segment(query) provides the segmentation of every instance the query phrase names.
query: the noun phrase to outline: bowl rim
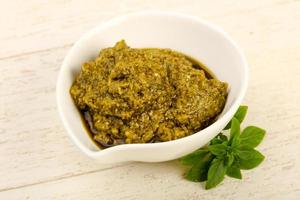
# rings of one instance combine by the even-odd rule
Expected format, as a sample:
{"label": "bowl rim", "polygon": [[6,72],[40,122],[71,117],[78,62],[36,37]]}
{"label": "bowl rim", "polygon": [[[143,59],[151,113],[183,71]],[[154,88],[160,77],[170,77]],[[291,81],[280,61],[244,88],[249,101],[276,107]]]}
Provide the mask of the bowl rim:
{"label": "bowl rim", "polygon": [[[106,154],[111,154],[118,151],[134,149],[134,150],[145,149],[149,149],[156,148],[162,146],[170,146],[179,143],[184,143],[184,141],[192,140],[200,134],[204,134],[210,131],[215,127],[226,123],[234,114],[237,110],[243,99],[246,93],[247,87],[248,86],[249,72],[248,65],[244,54],[242,50],[236,43],[227,33],[217,26],[209,22],[198,17],[193,16],[175,12],[165,11],[150,10],[144,11],[131,13],[115,17],[103,23],[102,23],[91,29],[77,40],[71,48],[64,59],[59,72],[56,87],[56,98],[59,115],[68,134],[76,145],[87,155],[93,158],[97,158]],[[100,32],[105,29],[109,27],[130,19],[147,15],[151,15],[163,17],[174,17],[192,21],[196,23],[201,24],[214,31],[222,35],[225,39],[229,41],[236,50],[242,62],[242,84],[241,89],[235,99],[233,103],[225,113],[212,124],[205,128],[191,135],[178,139],[165,142],[155,143],[149,143],[127,144],[117,145],[109,148],[96,150],[96,151],[90,149],[80,141],[73,133],[71,129],[71,124],[69,124],[67,118],[64,113],[61,105],[62,97],[59,93],[63,92],[60,86],[64,79],[63,74],[64,76],[63,70],[66,70],[72,53],[74,49],[82,43],[82,42],[98,32]]]}

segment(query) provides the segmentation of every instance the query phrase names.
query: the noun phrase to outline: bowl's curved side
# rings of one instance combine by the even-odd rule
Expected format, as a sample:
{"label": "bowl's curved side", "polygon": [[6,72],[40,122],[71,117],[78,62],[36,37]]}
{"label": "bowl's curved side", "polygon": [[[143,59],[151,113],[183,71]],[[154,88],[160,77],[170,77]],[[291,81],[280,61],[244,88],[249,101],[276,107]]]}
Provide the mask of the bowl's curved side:
{"label": "bowl's curved side", "polygon": [[[130,161],[153,162],[159,162],[173,160],[181,157],[205,145],[206,144],[222,130],[223,126],[215,126],[210,129],[203,130],[201,134],[194,134],[193,139],[181,139],[175,140],[171,142],[158,143],[142,144],[129,144],[121,145],[106,149],[102,151],[90,153],[89,156],[98,160],[102,163],[114,163]],[[196,140],[199,142],[194,142]]]}
{"label": "bowl's curved side", "polygon": [[[248,80],[248,68],[247,63],[242,51],[232,39],[223,31],[219,28],[203,20],[193,17],[175,13],[152,11],[131,14],[111,20],[90,31],[77,42],[75,44],[67,55],[60,70],[57,82],[57,101],[59,114],[68,133],[75,144],[87,155],[104,163],[109,163],[129,161],[134,161],[157,162],[175,159],[189,153],[206,144],[222,130],[230,120],[240,105],[246,92]],[[99,49],[111,46],[117,41],[124,38],[134,47],[168,47],[185,53],[204,62],[220,79],[230,83],[230,87],[229,96],[224,111],[218,120],[207,128],[187,137],[168,142],[148,144],[129,144],[121,145],[102,150],[99,150],[86,133],[81,122],[80,114],[74,105],[69,93],[69,89],[76,75],[80,69],[81,64],[94,57],[98,54]],[[152,32],[148,31],[153,28]]]}

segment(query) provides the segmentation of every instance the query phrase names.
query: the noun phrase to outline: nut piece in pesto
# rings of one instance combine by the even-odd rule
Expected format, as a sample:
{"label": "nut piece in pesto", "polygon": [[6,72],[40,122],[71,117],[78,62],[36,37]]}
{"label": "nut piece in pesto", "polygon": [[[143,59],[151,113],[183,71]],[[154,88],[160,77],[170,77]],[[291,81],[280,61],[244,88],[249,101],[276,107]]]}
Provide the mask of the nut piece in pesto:
{"label": "nut piece in pesto", "polygon": [[227,84],[218,80],[209,74],[203,65],[183,54],[169,49],[149,48],[130,48],[123,40],[116,43],[114,47],[103,49],[97,58],[84,64],[79,74],[70,89],[70,93],[76,105],[81,112],[90,134],[96,143],[103,147],[107,147],[127,143],[148,143],[169,141],[188,136],[210,125],[223,110],[227,96]]}

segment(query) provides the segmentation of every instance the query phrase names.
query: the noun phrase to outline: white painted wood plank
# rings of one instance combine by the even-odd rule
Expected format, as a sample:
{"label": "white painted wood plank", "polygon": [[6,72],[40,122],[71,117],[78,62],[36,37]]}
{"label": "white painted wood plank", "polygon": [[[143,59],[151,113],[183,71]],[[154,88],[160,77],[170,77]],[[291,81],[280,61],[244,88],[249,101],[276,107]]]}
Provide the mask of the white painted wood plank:
{"label": "white painted wood plank", "polygon": [[138,11],[150,9],[165,10],[184,12],[208,19],[215,17],[220,17],[233,15],[245,12],[251,12],[257,9],[262,9],[275,6],[279,4],[289,4],[292,0],[276,0],[244,1],[228,0],[224,1],[212,0],[208,2],[205,0],[169,0],[165,1],[157,0],[146,1],[134,0],[124,0],[120,1],[116,0],[93,0],[87,1],[77,0],[73,1],[65,0],[48,1],[28,0],[26,1],[16,0],[10,1],[2,1],[0,9],[0,25],[1,29],[0,34],[0,59],[25,53],[48,49],[72,44],[84,33],[88,30],[106,20],[118,15]]}
{"label": "white painted wood plank", "polygon": [[[296,167],[282,160],[273,165],[271,156],[263,165],[254,171],[245,172],[243,181],[227,178],[218,188],[211,190],[204,190],[202,185],[198,183],[189,182],[183,179],[181,175],[183,170],[181,166],[176,162],[172,162],[153,164],[144,164],[142,163],[129,165],[125,167],[117,168],[105,171],[87,174],[82,176],[78,176],[37,185],[4,192],[0,193],[0,198],[13,200],[32,199],[79,199],[86,200],[100,199],[113,200],[117,199],[132,200],[137,200],[142,199],[146,200],[159,199],[186,200],[210,200],[221,199],[225,200],[240,199],[246,200],[259,199],[265,199],[280,200],[284,199],[293,200],[297,200],[300,194],[300,191],[296,184],[300,183],[292,172]],[[291,149],[283,146],[282,151],[288,153]],[[285,178],[282,179],[283,173]],[[294,130],[293,134],[297,134]],[[298,165],[300,161],[296,161]]]}

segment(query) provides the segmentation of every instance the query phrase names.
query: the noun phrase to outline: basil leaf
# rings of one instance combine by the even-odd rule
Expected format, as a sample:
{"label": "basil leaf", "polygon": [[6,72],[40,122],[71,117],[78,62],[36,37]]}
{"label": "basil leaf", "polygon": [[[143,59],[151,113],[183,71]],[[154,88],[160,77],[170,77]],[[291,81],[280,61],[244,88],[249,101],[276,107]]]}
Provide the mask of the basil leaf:
{"label": "basil leaf", "polygon": [[221,143],[224,144],[222,145],[228,146],[229,141],[225,141]]}
{"label": "basil leaf", "polygon": [[264,160],[264,156],[261,153],[250,147],[245,146],[241,146],[237,151],[237,155],[239,159],[239,165],[240,169],[246,169],[246,170],[255,168],[256,167]]}
{"label": "basil leaf", "polygon": [[208,168],[209,164],[204,165],[205,164],[198,164],[193,165],[193,167],[186,173],[185,178],[190,181],[197,182],[202,182],[207,180],[207,176]]}
{"label": "basil leaf", "polygon": [[226,154],[227,146],[223,144],[214,144],[216,145],[212,145],[208,146],[209,151],[213,154],[217,156],[221,156]]}
{"label": "basil leaf", "polygon": [[245,118],[246,114],[247,114],[248,106],[242,105],[242,107],[241,105],[235,114],[234,117],[239,120],[240,123],[242,123]]}
{"label": "basil leaf", "polygon": [[211,140],[210,145],[219,144],[221,144],[225,142],[226,141],[228,141],[227,135],[226,137],[223,133],[219,133],[216,137]]}
{"label": "basil leaf", "polygon": [[200,149],[197,150],[192,153],[185,156],[180,159],[181,163],[181,164],[186,165],[193,165],[198,162],[198,161],[202,159],[209,153],[208,150]]}
{"label": "basil leaf", "polygon": [[228,166],[226,173],[227,175],[233,178],[240,179],[242,179],[242,176],[241,171],[237,166],[233,165],[229,167]]}
{"label": "basil leaf", "polygon": [[[241,106],[240,106],[234,116],[240,123],[242,123],[247,113],[248,107],[248,106],[243,105]],[[230,128],[231,128],[231,124],[232,120],[226,125],[227,126],[223,129],[226,130]]]}
{"label": "basil leaf", "polygon": [[239,136],[240,138],[240,122],[235,118],[233,118],[232,121],[230,133],[230,137],[229,144],[233,147],[235,147],[239,145],[240,141]]}
{"label": "basil leaf", "polygon": [[265,130],[262,129],[258,127],[253,126],[249,126],[245,128],[240,136],[240,141],[241,145],[246,145],[253,148],[259,145],[263,139],[265,135]]}
{"label": "basil leaf", "polygon": [[210,143],[210,145],[221,144],[223,141],[221,139],[217,138],[213,138]]}
{"label": "basil leaf", "polygon": [[227,167],[231,166],[234,161],[234,155],[232,153],[228,153],[225,159],[225,164]]}
{"label": "basil leaf", "polygon": [[185,178],[191,181],[198,182],[206,181],[207,179],[207,175],[210,163],[213,158],[212,154],[208,153],[207,153],[203,160],[198,160],[198,162],[194,164],[190,170],[185,174]]}
{"label": "basil leaf", "polygon": [[223,181],[226,172],[226,168],[224,164],[224,160],[223,159],[215,158],[212,162],[210,166],[208,171],[208,175],[206,185],[206,189],[210,189],[216,186],[221,182]]}

